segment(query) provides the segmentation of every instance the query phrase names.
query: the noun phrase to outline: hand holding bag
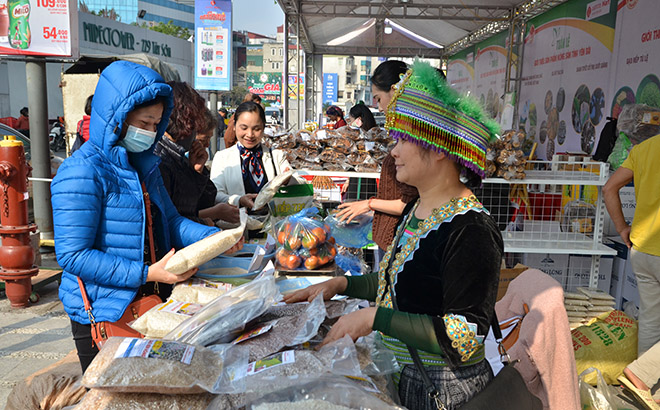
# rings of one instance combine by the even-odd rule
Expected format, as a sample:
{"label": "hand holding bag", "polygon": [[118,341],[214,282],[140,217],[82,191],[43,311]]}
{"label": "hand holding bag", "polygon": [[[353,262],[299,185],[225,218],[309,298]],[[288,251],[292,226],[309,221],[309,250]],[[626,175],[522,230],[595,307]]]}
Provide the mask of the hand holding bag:
{"label": "hand holding bag", "polygon": [[[115,322],[97,322],[92,313],[92,307],[82,280],[78,277],[78,283],[80,288],[85,310],[87,312],[91,326],[91,335],[96,345],[100,349],[107,339],[114,336],[125,337],[136,337],[141,338],[145,336],[131,328],[128,324],[137,319],[158,304],[162,303],[161,298],[157,295],[140,296],[130,303],[119,320]],[[147,228],[149,239],[151,264],[155,263],[155,251],[153,233],[153,222],[151,216],[151,203],[144,183],[142,183],[143,194],[145,201],[147,220]],[[158,287],[156,281],[154,288],[158,293]]]}

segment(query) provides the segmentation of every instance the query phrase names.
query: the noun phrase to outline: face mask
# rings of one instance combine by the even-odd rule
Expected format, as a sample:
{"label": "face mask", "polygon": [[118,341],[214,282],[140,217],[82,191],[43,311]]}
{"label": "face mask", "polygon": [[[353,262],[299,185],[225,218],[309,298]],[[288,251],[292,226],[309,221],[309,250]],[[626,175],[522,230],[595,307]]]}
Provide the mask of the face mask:
{"label": "face mask", "polygon": [[129,125],[125,137],[117,144],[124,147],[127,151],[136,153],[145,151],[150,148],[153,144],[157,133],[139,128],[131,125]]}
{"label": "face mask", "polygon": [[192,145],[195,139],[195,138],[194,134],[189,137],[178,141],[176,143],[180,146],[186,151],[190,151]]}

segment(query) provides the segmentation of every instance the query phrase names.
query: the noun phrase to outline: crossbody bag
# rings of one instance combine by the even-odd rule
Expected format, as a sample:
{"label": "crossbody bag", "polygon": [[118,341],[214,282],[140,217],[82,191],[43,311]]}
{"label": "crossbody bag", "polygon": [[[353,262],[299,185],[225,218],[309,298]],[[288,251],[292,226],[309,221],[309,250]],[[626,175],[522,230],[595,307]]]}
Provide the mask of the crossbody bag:
{"label": "crossbody bag", "polygon": [[[96,321],[92,312],[92,306],[87,294],[83,281],[78,277],[78,283],[80,288],[85,310],[90,321],[91,327],[91,336],[99,350],[108,338],[113,336],[124,337],[136,337],[141,338],[145,336],[131,328],[128,324],[137,319],[151,309],[162,302],[161,298],[156,294],[138,296],[129,304],[121,318],[117,322],[100,321]],[[148,233],[150,249],[150,261],[153,265],[156,261],[153,231],[153,223],[151,211],[151,202],[144,182],[142,182],[142,188],[146,211],[147,233]],[[156,282],[153,289],[158,293],[158,283]]]}

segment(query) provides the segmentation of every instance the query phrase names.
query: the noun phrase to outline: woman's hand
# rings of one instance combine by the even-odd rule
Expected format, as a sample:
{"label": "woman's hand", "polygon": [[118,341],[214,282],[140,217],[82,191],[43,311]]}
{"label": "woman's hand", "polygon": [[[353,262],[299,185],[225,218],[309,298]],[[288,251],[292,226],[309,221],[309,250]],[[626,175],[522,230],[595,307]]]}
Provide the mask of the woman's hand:
{"label": "woman's hand", "polygon": [[246,194],[239,199],[239,206],[244,207],[250,210],[253,208],[254,204],[254,200],[257,196],[257,194]]}
{"label": "woman's hand", "polygon": [[165,270],[165,267],[170,258],[175,254],[175,250],[173,249],[161,259],[153,265],[149,266],[147,278],[147,282],[157,282],[169,284],[173,284],[187,280],[197,272],[198,268],[191,269],[181,275],[177,275]]}
{"label": "woman's hand", "polygon": [[372,209],[370,209],[368,199],[363,201],[358,201],[340,204],[337,208],[341,210],[334,216],[341,222],[345,221],[349,223],[356,217],[360,215],[368,213]]}
{"label": "woman's hand", "polygon": [[240,217],[239,208],[235,206],[225,203],[218,203],[212,207],[212,215],[213,219],[220,219],[229,223],[240,223]]}
{"label": "woman's hand", "polygon": [[191,147],[189,154],[189,160],[191,164],[198,173],[202,173],[202,172],[209,157],[207,151],[199,140],[194,140]]}
{"label": "woman's hand", "polygon": [[226,255],[229,255],[235,253],[239,251],[243,248],[244,244],[244,237],[241,237],[241,238],[233,247],[223,253]]}
{"label": "woman's hand", "polygon": [[360,337],[365,336],[371,333],[373,329],[373,325],[377,309],[376,307],[367,307],[341,317],[339,319],[332,327],[320,346],[321,347],[329,343],[348,335],[355,341]]}
{"label": "woman's hand", "polygon": [[321,283],[313,285],[284,296],[283,299],[286,303],[292,303],[306,301],[311,302],[322,291],[324,300],[329,300],[337,294],[345,291],[348,283],[347,279],[344,277],[336,277]]}

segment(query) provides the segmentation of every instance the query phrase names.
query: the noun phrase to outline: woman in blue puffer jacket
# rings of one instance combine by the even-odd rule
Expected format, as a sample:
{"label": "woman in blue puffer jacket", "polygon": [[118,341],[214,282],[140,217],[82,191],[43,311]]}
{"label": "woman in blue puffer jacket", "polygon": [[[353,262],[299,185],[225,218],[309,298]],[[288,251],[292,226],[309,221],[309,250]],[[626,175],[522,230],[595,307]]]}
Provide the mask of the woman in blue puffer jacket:
{"label": "woman in blue puffer jacket", "polygon": [[[63,163],[51,185],[56,255],[63,272],[59,296],[71,320],[72,330],[83,373],[98,351],[91,337],[90,319],[85,311],[77,277],[82,279],[92,306],[92,312],[96,321],[117,322],[137,295],[153,292],[153,282],[172,284],[185,280],[195,273],[196,268],[181,275],[174,275],[163,268],[176,249],[186,246],[216,232],[217,228],[201,225],[179,215],[165,190],[158,167],[159,159],[151,152],[165,131],[173,105],[171,89],[156,72],[144,66],[126,61],[118,61],[111,64],[102,72],[93,97],[89,141]],[[157,263],[150,265],[149,242],[146,233],[146,215],[141,184],[146,186],[152,205],[153,229]]]}

